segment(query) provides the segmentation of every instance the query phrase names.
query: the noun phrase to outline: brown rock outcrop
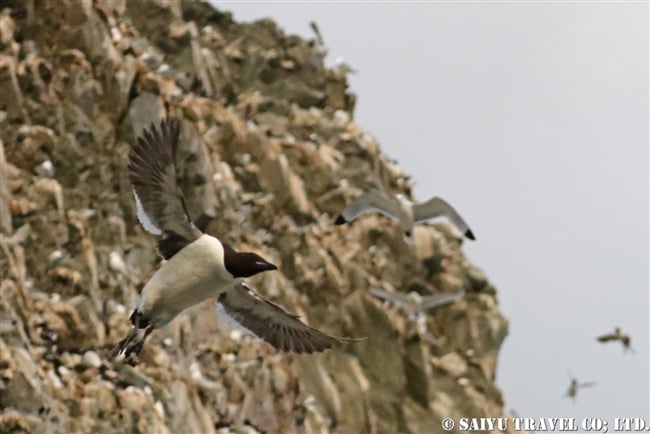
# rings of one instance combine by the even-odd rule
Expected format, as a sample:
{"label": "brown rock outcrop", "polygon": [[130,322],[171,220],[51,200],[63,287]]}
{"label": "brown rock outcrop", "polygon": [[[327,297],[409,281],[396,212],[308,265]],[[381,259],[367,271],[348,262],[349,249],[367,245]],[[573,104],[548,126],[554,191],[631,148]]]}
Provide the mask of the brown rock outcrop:
{"label": "brown rock outcrop", "polygon": [[[499,314],[495,288],[462,254],[462,242],[443,224],[417,227],[417,250],[404,243],[398,227],[382,217],[370,215],[344,227],[333,226],[333,218],[355,195],[372,186],[409,194],[408,178],[383,155],[378,144],[353,121],[354,95],[348,91],[345,75],[324,68],[321,48],[312,41],[286,35],[271,20],[239,25],[229,14],[197,2],[93,0],[0,1],[0,214],[0,432],[116,432],[169,433],[250,432],[435,433],[444,417],[502,416],[503,400],[494,383],[498,351],[507,333],[507,321]],[[182,119],[182,145],[176,160],[191,214],[217,215],[208,228],[239,247],[258,251],[281,268],[251,281],[263,294],[298,313],[308,322],[337,335],[368,336],[367,340],[313,357],[278,353],[261,341],[242,336],[218,321],[211,301],[192,308],[151,337],[136,368],[107,360],[105,354],[129,329],[128,315],[133,300],[158,263],[152,238],[137,225],[126,170],[127,150],[141,128],[165,115]],[[425,333],[403,313],[367,294],[372,286],[400,292],[468,291],[465,299],[428,313]]]}

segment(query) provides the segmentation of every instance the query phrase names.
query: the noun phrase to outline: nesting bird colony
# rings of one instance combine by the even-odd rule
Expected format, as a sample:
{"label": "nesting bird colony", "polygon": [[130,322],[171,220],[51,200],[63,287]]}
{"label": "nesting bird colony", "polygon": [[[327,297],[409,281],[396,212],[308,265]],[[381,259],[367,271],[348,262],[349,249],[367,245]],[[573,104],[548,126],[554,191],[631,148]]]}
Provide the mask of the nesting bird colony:
{"label": "nesting bird colony", "polygon": [[495,287],[463,255],[462,244],[475,237],[461,211],[441,199],[412,203],[409,177],[383,154],[376,140],[353,121],[355,95],[347,89],[346,69],[326,69],[323,41],[287,36],[270,20],[244,25],[200,2],[6,1],[0,15],[0,293],[0,432],[426,432],[446,417],[504,416],[503,399],[494,381],[499,348],[507,333],[507,320],[499,313]]}

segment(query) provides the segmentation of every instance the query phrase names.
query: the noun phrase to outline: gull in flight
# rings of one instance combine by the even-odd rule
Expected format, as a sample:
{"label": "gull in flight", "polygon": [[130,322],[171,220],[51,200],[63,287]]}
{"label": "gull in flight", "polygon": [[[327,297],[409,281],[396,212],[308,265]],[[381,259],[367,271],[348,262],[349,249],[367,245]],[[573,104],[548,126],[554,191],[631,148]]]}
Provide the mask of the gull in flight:
{"label": "gull in flight", "polygon": [[377,212],[399,223],[407,240],[412,237],[414,224],[441,217],[445,217],[451,221],[467,239],[475,240],[474,235],[465,221],[451,205],[441,198],[434,197],[423,203],[413,203],[400,193],[391,198],[377,188],[364,193],[344,209],[336,219],[335,224],[339,225],[350,222],[366,213]]}
{"label": "gull in flight", "polygon": [[422,296],[415,291],[405,294],[390,292],[377,288],[372,288],[369,292],[374,296],[383,300],[390,301],[412,313],[423,313],[427,310],[453,302],[464,297],[466,292],[462,291],[451,293],[442,293]]}
{"label": "gull in flight", "polygon": [[414,321],[419,334],[426,335],[426,315],[425,311],[456,301],[464,297],[466,292],[462,291],[451,293],[442,293],[423,296],[414,291],[406,294],[390,292],[377,288],[371,288],[369,293],[379,299],[391,302],[407,311],[409,320]]}

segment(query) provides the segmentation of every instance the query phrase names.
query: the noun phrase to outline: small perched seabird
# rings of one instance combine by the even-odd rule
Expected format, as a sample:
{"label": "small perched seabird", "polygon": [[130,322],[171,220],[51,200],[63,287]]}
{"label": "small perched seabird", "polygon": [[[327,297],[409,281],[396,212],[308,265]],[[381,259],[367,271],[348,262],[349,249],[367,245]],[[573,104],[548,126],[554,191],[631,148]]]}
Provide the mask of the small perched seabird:
{"label": "small perched seabird", "polygon": [[[323,351],[337,344],[352,340],[328,335],[301,322],[298,317],[260,296],[245,283],[244,278],[278,268],[253,252],[239,252],[220,240],[199,230],[189,217],[181,190],[177,184],[174,160],[179,138],[180,123],[176,120],[163,120],[158,129],[153,125],[144,132],[130,152],[128,166],[129,177],[134,189],[135,203],[138,219],[145,229],[158,237],[157,247],[165,261],[145,285],[130,319],[133,325],[131,332],[118,345],[112,354],[123,353],[128,358],[139,353],[147,336],[155,329],[164,326],[185,309],[211,297],[216,297],[221,311],[241,326],[281,350],[308,353]],[[207,222],[197,221],[200,227]]]}
{"label": "small perched seabird", "polygon": [[467,224],[451,205],[439,197],[433,197],[429,201],[421,203],[413,203],[400,193],[393,198],[388,197],[384,192],[377,189],[373,189],[363,194],[345,208],[337,218],[335,224],[340,225],[354,220],[363,214],[374,211],[394,220],[398,221],[407,239],[412,237],[414,224],[438,217],[447,217],[468,239],[475,240],[474,235]]}
{"label": "small perched seabird", "polygon": [[624,348],[624,352],[630,350],[631,340],[630,336],[622,331],[619,327],[616,327],[614,332],[609,334],[599,336],[597,339],[598,342],[604,343],[617,340],[621,342]]}
{"label": "small perched seabird", "polygon": [[571,381],[570,385],[567,391],[565,396],[571,398],[575,401],[578,391],[581,388],[593,387],[596,383],[595,382],[579,383],[578,382],[576,378],[572,378]]}

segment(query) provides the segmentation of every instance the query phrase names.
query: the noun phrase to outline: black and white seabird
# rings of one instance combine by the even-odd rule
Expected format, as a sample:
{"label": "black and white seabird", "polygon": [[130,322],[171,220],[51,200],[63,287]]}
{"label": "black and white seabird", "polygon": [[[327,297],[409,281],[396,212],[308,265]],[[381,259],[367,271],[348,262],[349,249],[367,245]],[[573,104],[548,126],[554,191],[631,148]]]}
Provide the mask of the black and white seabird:
{"label": "black and white seabird", "polygon": [[[625,333],[618,327],[616,327],[613,333],[605,334],[607,335],[602,335],[596,338],[598,342],[604,343],[614,341],[620,341],[624,347],[624,351],[627,351],[631,349],[631,339],[629,335]],[[635,351],[632,349],[633,353]]]}
{"label": "black and white seabird", "polygon": [[465,237],[475,241],[474,235],[465,221],[449,203],[438,197],[434,197],[424,203],[413,203],[401,194],[397,194],[393,199],[380,190],[374,189],[363,194],[344,209],[334,222],[338,225],[350,222],[367,212],[377,212],[398,222],[407,238],[412,238],[414,224],[439,217],[446,217],[456,226]]}
{"label": "black and white seabird", "polygon": [[351,339],[334,337],[309,326],[276,304],[264,299],[245,283],[244,278],[278,268],[253,252],[239,252],[217,238],[202,232],[190,219],[181,190],[177,184],[174,160],[179,139],[180,123],[176,120],[163,120],[158,129],[154,125],[145,130],[129,154],[128,171],[133,188],[138,219],[145,229],[158,237],[157,247],[165,261],[145,285],[130,319],[134,327],[115,349],[113,354],[122,353],[128,358],[139,353],[147,336],[155,329],[164,326],[185,309],[211,297],[216,297],[220,310],[237,323],[280,350],[301,353],[319,352]]}

